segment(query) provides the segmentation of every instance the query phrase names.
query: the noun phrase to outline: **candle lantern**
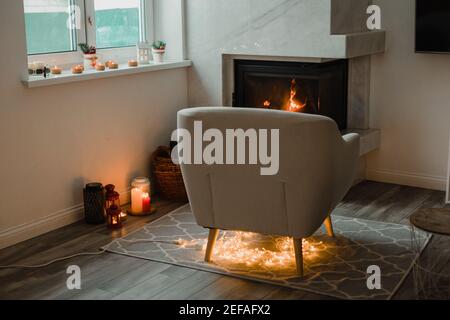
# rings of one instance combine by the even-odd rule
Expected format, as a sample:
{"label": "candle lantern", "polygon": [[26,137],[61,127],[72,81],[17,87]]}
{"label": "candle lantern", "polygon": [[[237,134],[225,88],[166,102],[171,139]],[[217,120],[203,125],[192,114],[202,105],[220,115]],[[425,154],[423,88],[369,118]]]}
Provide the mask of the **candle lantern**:
{"label": "candle lantern", "polygon": [[139,64],[148,64],[150,63],[151,55],[151,45],[147,42],[139,42],[137,45],[137,59]]}
{"label": "candle lantern", "polygon": [[85,186],[83,192],[85,216],[85,221],[90,224],[100,224],[105,222],[104,195],[104,189],[101,183],[90,183]]}
{"label": "candle lantern", "polygon": [[113,229],[117,229],[122,227],[121,212],[122,214],[121,208],[116,205],[112,205],[107,209],[106,213],[107,217],[107,222],[108,228]]}
{"label": "candle lantern", "polygon": [[106,193],[105,194],[105,209],[107,209],[113,205],[120,207],[120,197],[119,193],[115,191],[115,186],[111,184],[109,184],[105,186]]}
{"label": "candle lantern", "polygon": [[151,200],[150,195],[151,197],[150,183],[149,179],[143,177],[139,177],[134,179],[132,183],[131,198],[131,215],[145,215],[150,214],[152,210],[151,205]]}
{"label": "candle lantern", "polygon": [[[114,205],[120,208],[121,208],[120,201],[120,195],[119,193],[115,191],[115,186],[111,184],[109,184],[105,186],[106,193],[105,191],[105,208],[106,210],[112,206]],[[121,220],[126,222],[127,218],[127,213],[122,211],[121,216]]]}

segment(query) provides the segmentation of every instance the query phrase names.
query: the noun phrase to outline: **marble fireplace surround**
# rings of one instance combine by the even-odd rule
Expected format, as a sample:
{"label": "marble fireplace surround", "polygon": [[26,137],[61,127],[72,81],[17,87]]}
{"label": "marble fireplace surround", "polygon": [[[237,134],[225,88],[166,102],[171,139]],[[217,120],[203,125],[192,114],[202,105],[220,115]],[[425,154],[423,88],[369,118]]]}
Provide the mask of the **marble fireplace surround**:
{"label": "marble fireplace surround", "polygon": [[194,67],[190,75],[190,99],[194,104],[209,105],[215,101],[225,106],[231,106],[234,87],[234,59],[241,59],[276,61],[289,61],[322,63],[337,59],[349,59],[348,131],[361,133],[362,137],[361,156],[378,148],[380,144],[380,131],[369,127],[370,101],[370,55],[385,52],[385,30],[369,31],[366,25],[368,16],[366,11],[372,0],[218,0],[212,1],[194,0],[189,2],[187,7],[188,21],[188,55],[194,62]]}

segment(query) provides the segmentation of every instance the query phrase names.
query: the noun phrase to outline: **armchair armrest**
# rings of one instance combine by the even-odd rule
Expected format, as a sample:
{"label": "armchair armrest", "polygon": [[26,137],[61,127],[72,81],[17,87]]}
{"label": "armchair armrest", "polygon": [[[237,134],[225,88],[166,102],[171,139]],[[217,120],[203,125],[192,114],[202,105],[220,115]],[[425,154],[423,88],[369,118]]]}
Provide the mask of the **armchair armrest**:
{"label": "armchair armrest", "polygon": [[350,133],[343,136],[342,137],[345,142],[349,144],[359,144],[360,136],[359,134],[355,133]]}
{"label": "armchair armrest", "polygon": [[357,161],[358,158],[359,160],[360,148],[360,135],[356,133],[350,133],[343,136],[342,136],[344,143],[345,147],[344,158],[348,158],[344,162],[352,161],[350,160]]}
{"label": "armchair armrest", "polygon": [[342,144],[340,149],[337,154],[340,155],[335,159],[336,171],[335,192],[336,197],[334,203],[335,206],[345,195],[353,183],[356,172],[359,159],[360,149],[360,135],[355,133],[350,133],[342,136]]}

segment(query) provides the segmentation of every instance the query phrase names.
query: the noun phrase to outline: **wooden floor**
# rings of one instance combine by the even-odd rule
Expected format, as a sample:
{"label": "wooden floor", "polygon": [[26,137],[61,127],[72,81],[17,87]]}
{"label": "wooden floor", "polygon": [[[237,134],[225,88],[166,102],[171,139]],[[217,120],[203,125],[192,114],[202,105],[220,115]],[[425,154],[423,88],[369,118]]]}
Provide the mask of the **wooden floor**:
{"label": "wooden floor", "polygon": [[[330,298],[301,291],[224,276],[120,255],[106,253],[102,255],[83,257],[57,263],[41,269],[0,269],[0,299],[330,299]],[[182,203],[169,203],[165,201],[157,201],[158,213],[155,217],[136,218],[130,217],[125,228],[120,231],[110,232],[104,225],[98,226],[87,225],[82,222],[74,224],[0,251],[0,265],[19,264],[36,264],[43,263],[61,256],[73,254],[84,251],[95,251],[115,238],[124,236],[151,221],[179,207]],[[444,193],[436,191],[372,182],[363,182],[352,189],[342,203],[333,214],[398,223],[407,223],[409,215],[419,208],[428,207],[444,207]],[[66,287],[66,267],[73,264],[80,266],[82,273],[82,290],[69,291]],[[399,290],[395,298],[400,299],[415,299],[411,276],[409,277]]]}

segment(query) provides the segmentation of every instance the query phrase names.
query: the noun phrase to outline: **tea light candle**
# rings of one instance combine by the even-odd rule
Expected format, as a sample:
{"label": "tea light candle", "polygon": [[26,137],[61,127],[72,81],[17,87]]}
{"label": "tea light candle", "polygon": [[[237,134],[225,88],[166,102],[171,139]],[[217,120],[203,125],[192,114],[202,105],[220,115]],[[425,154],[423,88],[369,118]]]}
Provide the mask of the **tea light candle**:
{"label": "tea light candle", "polygon": [[84,67],[81,65],[77,65],[72,68],[72,73],[75,74],[80,74],[84,71]]}
{"label": "tea light candle", "polygon": [[131,67],[136,67],[138,66],[138,62],[135,60],[129,60],[128,62],[128,66]]}
{"label": "tea light candle", "polygon": [[58,67],[59,66],[55,66],[51,68],[51,73],[55,75],[60,75],[62,72],[62,68]]}
{"label": "tea light candle", "polygon": [[118,69],[119,66],[118,63],[117,63],[113,61],[109,62],[109,69]]}
{"label": "tea light candle", "polygon": [[142,193],[142,211],[145,213],[149,213],[151,210],[151,201],[149,193],[144,193],[146,192]]}
{"label": "tea light candle", "polygon": [[99,63],[97,63],[95,67],[96,70],[99,71],[104,71],[106,67],[105,68],[105,64]]}

